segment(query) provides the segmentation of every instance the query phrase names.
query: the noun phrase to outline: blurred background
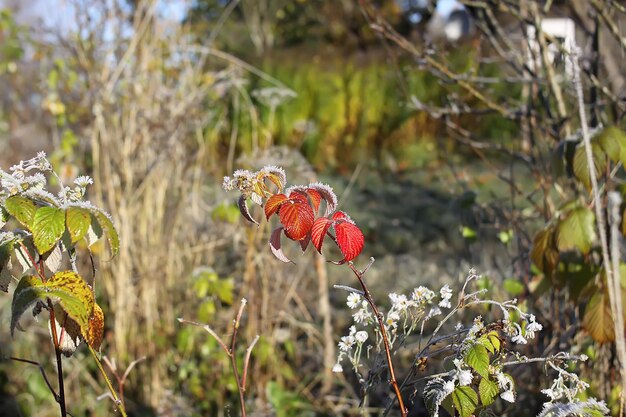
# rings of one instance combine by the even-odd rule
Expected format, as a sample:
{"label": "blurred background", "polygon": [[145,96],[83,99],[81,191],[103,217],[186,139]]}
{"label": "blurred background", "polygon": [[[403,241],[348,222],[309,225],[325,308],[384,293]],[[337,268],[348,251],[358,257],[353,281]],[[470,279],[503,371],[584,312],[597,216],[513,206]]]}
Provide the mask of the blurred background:
{"label": "blurred background", "polygon": [[[549,330],[525,353],[545,355],[561,350],[585,352],[598,361],[584,372],[595,394],[616,404],[612,344],[593,339],[582,327],[579,313],[586,299],[572,296],[565,275],[551,279],[530,260],[533,237],[569,198],[580,196],[568,167],[566,143],[575,143],[578,123],[572,79],[571,52],[580,47],[583,82],[592,127],[610,124],[624,127],[624,5],[610,0],[579,1],[331,0],[1,0],[0,5],[0,165],[5,169],[43,149],[65,182],[86,173],[95,179],[88,198],[110,212],[121,237],[121,252],[114,260],[98,247],[97,295],[106,315],[106,333],[102,352],[122,371],[138,358],[125,386],[126,406],[134,416],[226,416],[238,414],[236,387],[227,358],[209,335],[197,328],[180,326],[177,316],[203,322],[225,336],[242,296],[250,300],[240,338],[245,342],[261,334],[252,358],[248,395],[251,413],[258,416],[377,415],[389,397],[384,381],[369,396],[365,412],[359,409],[360,385],[352,373],[332,374],[337,342],[352,322],[343,291],[332,289],[334,284],[354,285],[348,269],[333,266],[310,251],[301,257],[295,247],[285,248],[296,265],[281,265],[268,251],[269,224],[252,227],[241,218],[236,203],[238,195],[221,191],[222,177],[239,168],[257,169],[269,164],[285,167],[291,185],[321,181],[334,187],[344,208],[365,232],[366,244],[357,266],[377,258],[367,278],[374,296],[385,310],[390,292],[406,292],[422,284],[437,289],[447,282],[457,289],[472,265],[485,277],[480,283],[493,297],[518,298]],[[0,363],[0,409],[4,415],[50,416],[59,414],[37,366],[5,361]],[[87,351],[80,351],[65,363],[69,410],[74,416],[111,416],[112,405]],[[45,326],[30,323],[31,332],[9,336],[10,296],[0,297],[0,354],[37,360],[53,376],[52,351]],[[522,375],[518,387],[525,409],[496,405],[499,415],[535,415],[541,408],[541,368]],[[396,356],[402,376],[412,367],[411,345]]]}

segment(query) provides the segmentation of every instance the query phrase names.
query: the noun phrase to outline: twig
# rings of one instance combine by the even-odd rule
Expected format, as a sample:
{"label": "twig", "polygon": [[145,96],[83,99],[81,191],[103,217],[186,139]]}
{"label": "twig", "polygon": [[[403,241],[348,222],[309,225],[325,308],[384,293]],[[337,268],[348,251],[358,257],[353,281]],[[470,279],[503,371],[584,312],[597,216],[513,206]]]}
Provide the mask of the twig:
{"label": "twig", "polygon": [[55,352],[57,367],[59,390],[58,401],[60,408],[61,416],[63,417],[67,416],[65,400],[65,395],[63,374],[62,359],[60,345],[60,340],[57,335],[56,323],[55,319],[54,308],[51,299],[47,297],[47,303],[49,311],[50,325]]}
{"label": "twig", "polygon": [[104,378],[110,393],[110,396],[118,408],[120,412],[123,417],[127,417],[126,411],[124,405],[118,396],[114,388],[113,387],[111,382],[97,354],[93,348],[88,345],[89,350],[91,353],[101,374]]}
{"label": "twig", "polygon": [[48,388],[53,395],[56,401],[59,402],[59,396],[54,389],[51,384],[48,378],[42,365],[38,362],[30,360],[14,357],[8,357],[8,359],[19,362],[21,362],[37,366],[38,367],[43,378]]}
{"label": "twig", "polygon": [[408,410],[405,405],[395,374],[394,368],[391,356],[391,351],[387,334],[383,321],[383,316],[379,311],[364,281],[363,276],[366,271],[373,262],[375,258],[370,258],[370,262],[365,270],[359,271],[351,261],[347,264],[358,280],[363,290],[363,296],[368,303],[376,317],[383,341],[389,372],[389,383],[392,387],[397,398],[402,417],[406,417],[408,414]]}
{"label": "twig", "polygon": [[237,336],[243,312],[248,301],[243,297],[239,309],[233,322],[233,330],[229,348],[225,343],[209,326],[180,318],[178,318],[179,323],[189,324],[203,328],[206,331],[215,339],[225,352],[231,361],[231,366],[237,385],[241,409],[241,413],[242,417],[246,417],[245,398],[247,375],[251,354],[254,347],[259,339],[259,334],[255,337],[248,347],[246,351],[243,370],[241,378],[237,367],[236,352],[236,348]]}

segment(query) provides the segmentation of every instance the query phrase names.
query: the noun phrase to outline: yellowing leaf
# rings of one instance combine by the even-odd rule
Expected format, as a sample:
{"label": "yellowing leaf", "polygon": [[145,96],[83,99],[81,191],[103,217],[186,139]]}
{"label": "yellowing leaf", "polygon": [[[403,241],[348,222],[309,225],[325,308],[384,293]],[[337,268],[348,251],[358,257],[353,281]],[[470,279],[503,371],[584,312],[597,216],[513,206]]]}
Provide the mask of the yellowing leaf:
{"label": "yellowing leaf", "polygon": [[626,133],[614,126],[608,126],[598,135],[596,139],[598,143],[603,150],[612,161],[617,163],[619,160],[626,165]]}
{"label": "yellowing leaf", "polygon": [[560,251],[564,251],[578,249],[582,254],[587,254],[590,250],[594,241],[596,240],[595,229],[595,216],[590,208],[580,207],[569,212],[564,219],[560,221],[557,227],[557,246]]}
{"label": "yellowing leaf", "polygon": [[599,343],[611,342],[615,340],[614,324],[611,312],[609,296],[601,290],[593,295],[586,307],[583,318],[583,326],[589,333],[593,339]]}
{"label": "yellowing leaf", "polygon": [[559,257],[554,240],[555,231],[554,227],[548,227],[540,231],[536,234],[533,241],[533,245],[530,256],[534,264],[543,272],[547,275],[550,276],[558,263]]}
{"label": "yellowing leaf", "polygon": [[[587,190],[591,190],[591,183],[589,169],[589,165],[587,161],[587,157],[584,145],[581,142],[578,146],[575,152],[573,162],[573,170],[574,174],[583,184]],[[596,177],[600,177],[606,168],[606,160],[607,156],[600,146],[600,145],[594,142],[592,145],[592,156],[596,171]]]}
{"label": "yellowing leaf", "polygon": [[33,201],[20,195],[15,195],[6,199],[5,203],[5,207],[9,214],[18,220],[21,224],[25,226],[30,230],[37,207]]}
{"label": "yellowing leaf", "polygon": [[24,276],[15,290],[12,302],[11,324],[10,328],[12,336],[21,315],[38,300],[44,300],[48,298],[58,301],[63,309],[80,327],[84,335],[89,328],[89,321],[94,310],[94,299],[92,291],[83,279],[77,274],[71,271],[64,271],[55,274],[44,283],[38,276]]}
{"label": "yellowing leaf", "polygon": [[44,253],[50,250],[61,237],[65,229],[65,214],[63,210],[55,207],[41,207],[36,212],[33,221],[32,228],[34,243],[39,253]]}
{"label": "yellowing leaf", "polygon": [[89,324],[87,329],[83,330],[83,336],[86,341],[93,349],[97,350],[99,349],[103,339],[104,325],[104,314],[102,310],[98,304],[94,304],[93,314],[89,319]]}

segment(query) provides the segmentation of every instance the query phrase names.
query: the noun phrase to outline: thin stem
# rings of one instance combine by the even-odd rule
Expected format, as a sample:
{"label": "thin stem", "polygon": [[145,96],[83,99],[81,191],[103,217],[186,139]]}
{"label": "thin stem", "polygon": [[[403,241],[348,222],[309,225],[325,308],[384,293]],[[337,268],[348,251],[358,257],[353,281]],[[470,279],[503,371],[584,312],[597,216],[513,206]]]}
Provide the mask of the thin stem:
{"label": "thin stem", "polygon": [[123,417],[127,417],[126,411],[124,405],[118,396],[114,388],[113,387],[111,382],[97,354],[93,348],[88,345],[88,347],[94,359],[101,374],[104,378],[107,386],[109,390],[115,404],[118,408],[120,412]]}
{"label": "thin stem", "polygon": [[245,356],[242,380],[241,384],[244,389],[246,388],[247,372],[251,355],[251,353],[255,345],[258,341],[260,337],[257,334],[250,344],[246,351],[246,356]]}
{"label": "thin stem", "polygon": [[244,297],[241,302],[241,304],[235,319],[233,322],[233,333],[231,339],[229,354],[231,361],[231,365],[237,384],[241,410],[242,417],[246,417],[245,400],[244,395],[245,391],[245,387],[242,382],[239,376],[236,359],[236,339],[238,331],[240,324],[241,317],[247,301]]}
{"label": "thin stem", "polygon": [[391,356],[391,351],[386,330],[383,321],[382,315],[379,311],[363,279],[364,271],[360,271],[350,262],[348,265],[357,278],[363,290],[363,295],[375,314],[382,337],[388,366],[390,379],[389,382],[393,389],[398,400],[399,405],[402,417],[406,417],[408,415],[408,411],[404,403],[403,399],[395,374],[395,372]]}
{"label": "thin stem", "polygon": [[202,328],[210,334],[218,343],[226,353],[226,354],[230,356],[230,351],[229,349],[220,337],[207,325],[192,321],[183,319],[184,318],[178,318],[177,320],[181,323],[186,324],[190,324]]}
{"label": "thin stem", "polygon": [[65,400],[65,396],[64,385],[62,361],[61,351],[59,343],[59,338],[57,337],[57,333],[55,317],[52,301],[48,298],[47,302],[49,310],[50,321],[50,325],[55,352],[57,367],[58,378],[59,386],[59,392],[58,401],[60,408],[61,416],[66,417],[67,415]]}
{"label": "thin stem", "polygon": [[49,380],[42,365],[38,362],[30,360],[14,357],[9,357],[8,359],[19,362],[21,362],[34,365],[38,367],[47,386],[50,391],[53,395],[56,401],[59,402],[59,395],[56,393]]}

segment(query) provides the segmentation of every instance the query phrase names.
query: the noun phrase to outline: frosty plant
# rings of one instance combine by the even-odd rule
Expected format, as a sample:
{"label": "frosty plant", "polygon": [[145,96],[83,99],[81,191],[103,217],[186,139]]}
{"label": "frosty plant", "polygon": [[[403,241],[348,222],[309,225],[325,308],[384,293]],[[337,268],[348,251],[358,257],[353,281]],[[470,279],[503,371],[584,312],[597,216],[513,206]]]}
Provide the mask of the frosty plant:
{"label": "frosty plant", "polygon": [[[407,416],[408,410],[402,390],[409,388],[414,393],[424,383],[423,398],[430,415],[437,416],[442,406],[451,414],[466,417],[476,415],[499,399],[511,403],[516,401],[515,381],[505,369],[524,364],[544,363],[545,369],[557,373],[553,385],[541,391],[549,398],[540,416],[562,416],[574,414],[602,416],[609,412],[604,403],[593,400],[579,401],[576,396],[588,386],[567,368],[570,364],[587,358],[562,353],[544,358],[526,358],[512,348],[533,339],[542,328],[533,315],[522,310],[514,299],[502,302],[486,299],[484,290],[471,291],[472,285],[478,278],[474,270],[470,271],[460,292],[454,298],[454,291],[448,284],[436,291],[420,285],[408,294],[389,294],[391,306],[385,315],[375,304],[363,278],[374,259],[361,271],[351,263],[362,251],[364,244],[363,233],[344,211],[336,211],[337,199],[331,187],[319,183],[285,188],[287,176],[281,168],[270,166],[255,172],[236,170],[232,177],[224,177],[223,188],[228,191],[236,189],[240,191],[239,208],[244,218],[258,225],[248,207],[248,199],[264,208],[266,220],[277,215],[280,225],[271,234],[269,241],[271,251],[281,262],[291,262],[282,251],[282,236],[299,243],[303,252],[311,242],[320,254],[326,237],[337,245],[344,258],[330,262],[340,265],[346,264],[357,278],[361,289],[342,286],[337,287],[348,291],[347,306],[353,310],[353,324],[338,344],[339,354],[333,372],[343,372],[346,362],[358,376],[365,393],[382,369],[370,369],[369,378],[364,377],[365,361],[373,351],[384,351],[389,383],[393,390],[402,416]],[[405,346],[411,337],[416,340],[418,348],[414,365],[401,385],[397,380],[392,359],[392,348]],[[476,316],[468,327],[460,323],[455,326],[449,325],[453,318],[472,306],[492,307],[497,321],[487,322],[480,316]],[[444,355],[444,372],[416,379],[416,373],[425,371],[431,361]],[[453,333],[441,335],[443,327],[454,327]],[[385,414],[394,406],[390,401]],[[428,334],[425,329],[435,327]],[[323,214],[320,206],[325,202]]]}
{"label": "frosty plant", "polygon": [[[49,387],[59,405],[62,416],[67,416],[63,376],[62,355],[70,357],[81,343],[85,343],[93,356],[116,404],[122,415],[126,415],[123,405],[108,379],[97,354],[103,338],[104,322],[103,312],[95,300],[95,289],[82,278],[77,269],[77,248],[85,242],[87,248],[105,235],[114,256],[118,252],[119,242],[117,233],[109,215],[99,208],[84,200],[86,189],[93,182],[91,178],[84,176],[76,178],[72,187],[65,186],[53,170],[44,153],[39,153],[35,158],[21,162],[6,172],[0,169],[0,289],[7,293],[11,282],[18,282],[13,292],[10,329],[13,336],[16,328],[21,330],[19,322],[22,315],[29,309],[36,318],[45,310],[49,316],[49,329],[56,356],[59,390],[58,395],[46,378]],[[57,195],[47,191],[47,176],[53,176],[60,185]],[[32,363],[37,362],[16,358],[11,358],[18,361]]]}

